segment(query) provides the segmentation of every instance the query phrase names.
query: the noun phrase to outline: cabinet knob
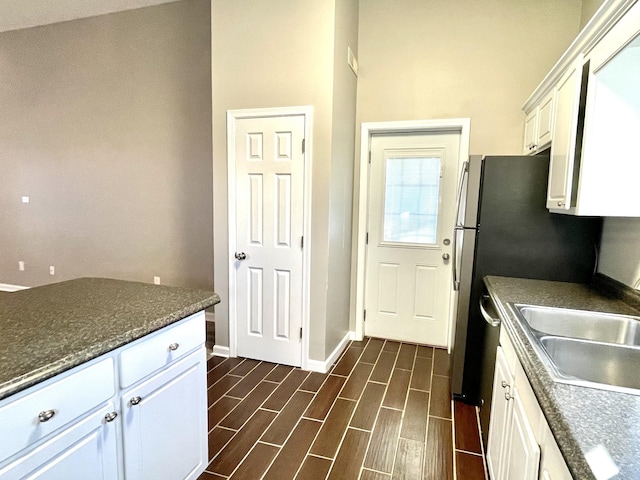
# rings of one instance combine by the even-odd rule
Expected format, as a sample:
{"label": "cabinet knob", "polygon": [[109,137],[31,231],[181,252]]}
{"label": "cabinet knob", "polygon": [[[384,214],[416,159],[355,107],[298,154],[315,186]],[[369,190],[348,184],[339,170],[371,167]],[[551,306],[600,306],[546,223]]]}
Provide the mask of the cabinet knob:
{"label": "cabinet knob", "polygon": [[172,351],[176,351],[179,347],[179,343],[171,343],[169,346],[169,350]]}
{"label": "cabinet knob", "polygon": [[557,204],[558,207],[560,207],[564,206],[564,202],[558,201]]}
{"label": "cabinet knob", "polygon": [[42,423],[49,421],[50,419],[54,417],[55,413],[55,411],[51,409],[52,410],[48,410],[40,412],[38,416],[39,421]]}
{"label": "cabinet knob", "polygon": [[508,388],[509,386],[509,385],[504,379],[501,383],[501,386],[504,388]]}
{"label": "cabinet knob", "polygon": [[508,393],[505,393],[505,399],[508,401],[512,399],[513,397],[513,396],[509,394],[511,393],[506,392]]}
{"label": "cabinet knob", "polygon": [[117,412],[110,412],[104,415],[106,416],[104,417],[106,422],[110,422],[114,421],[117,417],[118,416]]}
{"label": "cabinet knob", "polygon": [[132,397],[129,402],[132,406],[138,405],[141,401],[143,399],[139,396],[134,396],[136,397]]}

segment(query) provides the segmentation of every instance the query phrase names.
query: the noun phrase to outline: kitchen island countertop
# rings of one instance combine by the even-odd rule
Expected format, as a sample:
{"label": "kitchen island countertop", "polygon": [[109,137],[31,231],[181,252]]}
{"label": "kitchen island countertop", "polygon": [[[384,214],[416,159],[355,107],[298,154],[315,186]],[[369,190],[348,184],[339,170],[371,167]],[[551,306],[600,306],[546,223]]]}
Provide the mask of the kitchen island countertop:
{"label": "kitchen island countertop", "polygon": [[0,354],[0,400],[144,336],[220,302],[219,296],[213,292],[101,278],[81,278],[5,294],[0,297],[0,336],[2,343]]}
{"label": "kitchen island countertop", "polygon": [[[485,283],[499,310],[502,323],[513,343],[516,352],[558,445],[573,476],[577,479],[637,479],[640,465],[640,396],[591,388],[557,383],[552,380],[531,346],[518,319],[507,305],[508,302],[636,315],[640,313],[621,301],[603,296],[585,285],[569,283],[487,276]],[[602,452],[610,457],[619,473],[612,476],[598,476],[591,467],[594,463],[603,466]]]}

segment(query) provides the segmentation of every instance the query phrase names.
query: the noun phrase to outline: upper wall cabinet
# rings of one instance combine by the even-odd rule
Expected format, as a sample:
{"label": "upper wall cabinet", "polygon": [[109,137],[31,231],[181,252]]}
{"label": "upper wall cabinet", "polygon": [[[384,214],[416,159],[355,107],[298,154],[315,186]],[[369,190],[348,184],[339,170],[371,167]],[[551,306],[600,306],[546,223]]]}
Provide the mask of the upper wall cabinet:
{"label": "upper wall cabinet", "polygon": [[524,145],[523,154],[528,155],[535,154],[546,148],[550,145],[552,138],[553,119],[555,94],[555,88],[553,88],[543,97],[539,104],[534,107],[530,112],[526,112]]}
{"label": "upper wall cabinet", "polygon": [[[551,157],[547,205],[552,212],[594,216],[627,216],[640,217],[640,198],[637,193],[640,163],[636,138],[640,129],[640,23],[640,3],[635,0],[607,0],[601,7],[547,76],[525,105],[525,153],[534,153],[541,150],[551,140]],[[540,125],[545,101],[551,106],[549,115],[544,117],[550,124],[548,136]]]}
{"label": "upper wall cabinet", "polygon": [[576,193],[575,184],[579,174],[581,138],[579,124],[581,100],[581,95],[584,91],[583,72],[583,56],[581,53],[560,79],[556,87],[556,97],[554,113],[553,134],[553,142],[551,148],[551,154],[547,200],[547,209],[568,209],[571,204],[572,195]]}
{"label": "upper wall cabinet", "polygon": [[579,215],[625,216],[640,216],[640,196],[638,192],[640,177],[640,151],[639,147],[640,121],[640,3],[636,3],[629,11],[592,50],[588,56],[590,65],[584,124],[584,135],[576,211]]}

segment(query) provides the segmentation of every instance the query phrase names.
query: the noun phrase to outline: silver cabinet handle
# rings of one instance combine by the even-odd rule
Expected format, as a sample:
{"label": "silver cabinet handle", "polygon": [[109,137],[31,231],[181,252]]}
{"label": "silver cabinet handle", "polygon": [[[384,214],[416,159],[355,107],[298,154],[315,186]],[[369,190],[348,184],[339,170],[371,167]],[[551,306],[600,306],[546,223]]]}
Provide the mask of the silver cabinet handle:
{"label": "silver cabinet handle", "polygon": [[236,252],[235,255],[234,255],[237,260],[241,260],[241,261],[246,259],[247,258],[246,253],[242,252]]}
{"label": "silver cabinet handle", "polygon": [[114,421],[117,417],[118,416],[117,412],[109,412],[104,417],[106,422],[110,422]]}
{"label": "silver cabinet handle", "polygon": [[179,343],[171,343],[168,348],[169,348],[170,351],[176,351],[179,347]]}
{"label": "silver cabinet handle", "polygon": [[56,412],[55,411],[51,409],[52,410],[48,410],[40,412],[38,416],[39,421],[42,423],[46,422],[53,418]]}
{"label": "silver cabinet handle", "polygon": [[132,397],[129,402],[132,406],[138,405],[141,401],[143,399],[139,396],[134,396],[136,397]]}

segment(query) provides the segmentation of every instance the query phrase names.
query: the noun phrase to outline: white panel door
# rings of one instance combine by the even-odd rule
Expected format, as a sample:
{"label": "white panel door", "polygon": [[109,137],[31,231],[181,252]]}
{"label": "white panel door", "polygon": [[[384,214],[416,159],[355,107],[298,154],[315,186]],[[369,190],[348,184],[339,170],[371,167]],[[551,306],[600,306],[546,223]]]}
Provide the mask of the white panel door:
{"label": "white panel door", "polygon": [[301,365],[302,283],[302,258],[304,163],[303,145],[305,120],[303,115],[238,119],[235,126],[236,224],[235,266],[236,270],[236,306],[237,350],[239,356],[297,366]]}
{"label": "white panel door", "polygon": [[368,232],[365,297],[365,335],[446,347],[449,328],[452,267],[449,259],[451,254],[451,235],[453,230],[460,136],[460,132],[440,132],[434,133],[372,136],[369,193]]}

